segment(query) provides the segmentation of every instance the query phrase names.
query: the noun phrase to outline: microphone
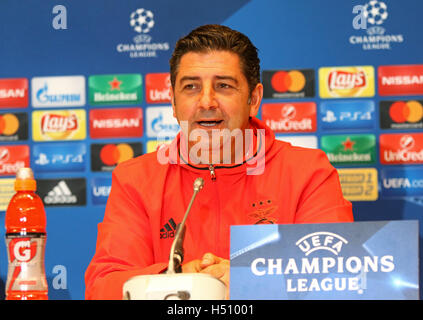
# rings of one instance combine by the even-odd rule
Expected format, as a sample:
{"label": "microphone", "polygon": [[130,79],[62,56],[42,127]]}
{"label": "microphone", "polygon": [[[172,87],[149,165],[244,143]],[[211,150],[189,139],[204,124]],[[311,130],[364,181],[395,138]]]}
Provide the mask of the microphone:
{"label": "microphone", "polygon": [[183,218],[182,222],[178,224],[174,240],[171,247],[168,268],[165,273],[149,275],[141,275],[135,276],[127,280],[123,286],[123,295],[124,299],[133,300],[166,300],[170,299],[191,300],[221,300],[225,299],[226,286],[222,281],[209,274],[203,273],[182,273],[182,264],[184,257],[184,251],[183,244],[186,227],[185,222],[197,193],[201,190],[204,184],[204,180],[198,177],[194,183],[194,193]]}
{"label": "microphone", "polygon": [[175,237],[171,247],[168,268],[166,273],[169,274],[182,273],[182,264],[184,257],[184,250],[183,245],[186,228],[185,223],[195,198],[197,194],[202,188],[204,184],[204,180],[201,178],[197,178],[194,182],[193,186],[194,192],[183,219],[181,223],[178,224]]}

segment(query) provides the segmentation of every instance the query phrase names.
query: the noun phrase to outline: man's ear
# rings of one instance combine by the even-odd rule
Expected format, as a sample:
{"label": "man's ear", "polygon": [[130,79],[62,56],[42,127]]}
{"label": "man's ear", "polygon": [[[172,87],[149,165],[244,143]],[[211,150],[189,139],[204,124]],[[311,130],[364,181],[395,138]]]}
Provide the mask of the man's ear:
{"label": "man's ear", "polygon": [[258,113],[263,96],[263,85],[260,83],[258,83],[251,93],[249,100],[250,110],[250,117],[255,117]]}

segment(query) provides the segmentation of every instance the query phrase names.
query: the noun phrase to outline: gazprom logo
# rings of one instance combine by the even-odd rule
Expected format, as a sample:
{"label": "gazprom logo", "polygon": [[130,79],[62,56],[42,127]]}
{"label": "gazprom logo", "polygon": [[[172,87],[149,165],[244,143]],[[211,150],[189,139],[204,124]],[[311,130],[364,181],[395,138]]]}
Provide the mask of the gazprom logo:
{"label": "gazprom logo", "polygon": [[32,93],[32,103],[34,108],[41,107],[83,106],[85,103],[85,76],[58,76],[56,77],[35,77],[31,79]]}
{"label": "gazprom logo", "polygon": [[150,137],[155,137],[160,138],[173,137],[177,134],[180,129],[179,125],[177,121],[173,116],[173,112],[171,107],[151,107],[146,109],[147,134]]}
{"label": "gazprom logo", "polygon": [[303,237],[297,241],[295,245],[307,256],[312,253],[319,250],[324,250],[332,252],[334,255],[338,255],[341,252],[343,245],[349,243],[346,239],[334,233],[328,232],[319,232],[311,233]]}
{"label": "gazprom logo", "polygon": [[38,102],[43,103],[53,104],[58,103],[64,104],[73,103],[79,103],[82,99],[80,94],[49,94],[48,91],[48,86],[45,82],[44,86],[37,91],[36,96]]}

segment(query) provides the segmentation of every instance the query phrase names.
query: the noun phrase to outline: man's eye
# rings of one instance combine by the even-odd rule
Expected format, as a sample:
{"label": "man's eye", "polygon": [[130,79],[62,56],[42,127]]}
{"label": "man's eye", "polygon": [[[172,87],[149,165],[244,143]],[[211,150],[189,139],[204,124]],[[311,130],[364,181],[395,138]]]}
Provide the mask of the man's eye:
{"label": "man's eye", "polygon": [[218,83],[218,88],[225,89],[231,88],[232,86],[226,83]]}
{"label": "man's eye", "polygon": [[199,87],[195,84],[186,84],[183,88],[187,90],[193,90],[198,88]]}

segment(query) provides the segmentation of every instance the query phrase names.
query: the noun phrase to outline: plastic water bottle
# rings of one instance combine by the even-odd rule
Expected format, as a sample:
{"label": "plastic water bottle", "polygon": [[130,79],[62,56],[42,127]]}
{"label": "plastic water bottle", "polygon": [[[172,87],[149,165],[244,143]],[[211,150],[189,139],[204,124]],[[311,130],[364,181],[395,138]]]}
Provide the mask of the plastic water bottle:
{"label": "plastic water bottle", "polygon": [[46,279],[44,262],[45,256],[46,232],[46,216],[43,203],[40,197],[35,193],[36,189],[36,183],[31,168],[20,168],[17,173],[14,187],[16,192],[10,201],[6,213],[5,221],[6,233],[6,242],[8,257],[8,270],[6,288],[6,300],[48,300],[48,288]]}

